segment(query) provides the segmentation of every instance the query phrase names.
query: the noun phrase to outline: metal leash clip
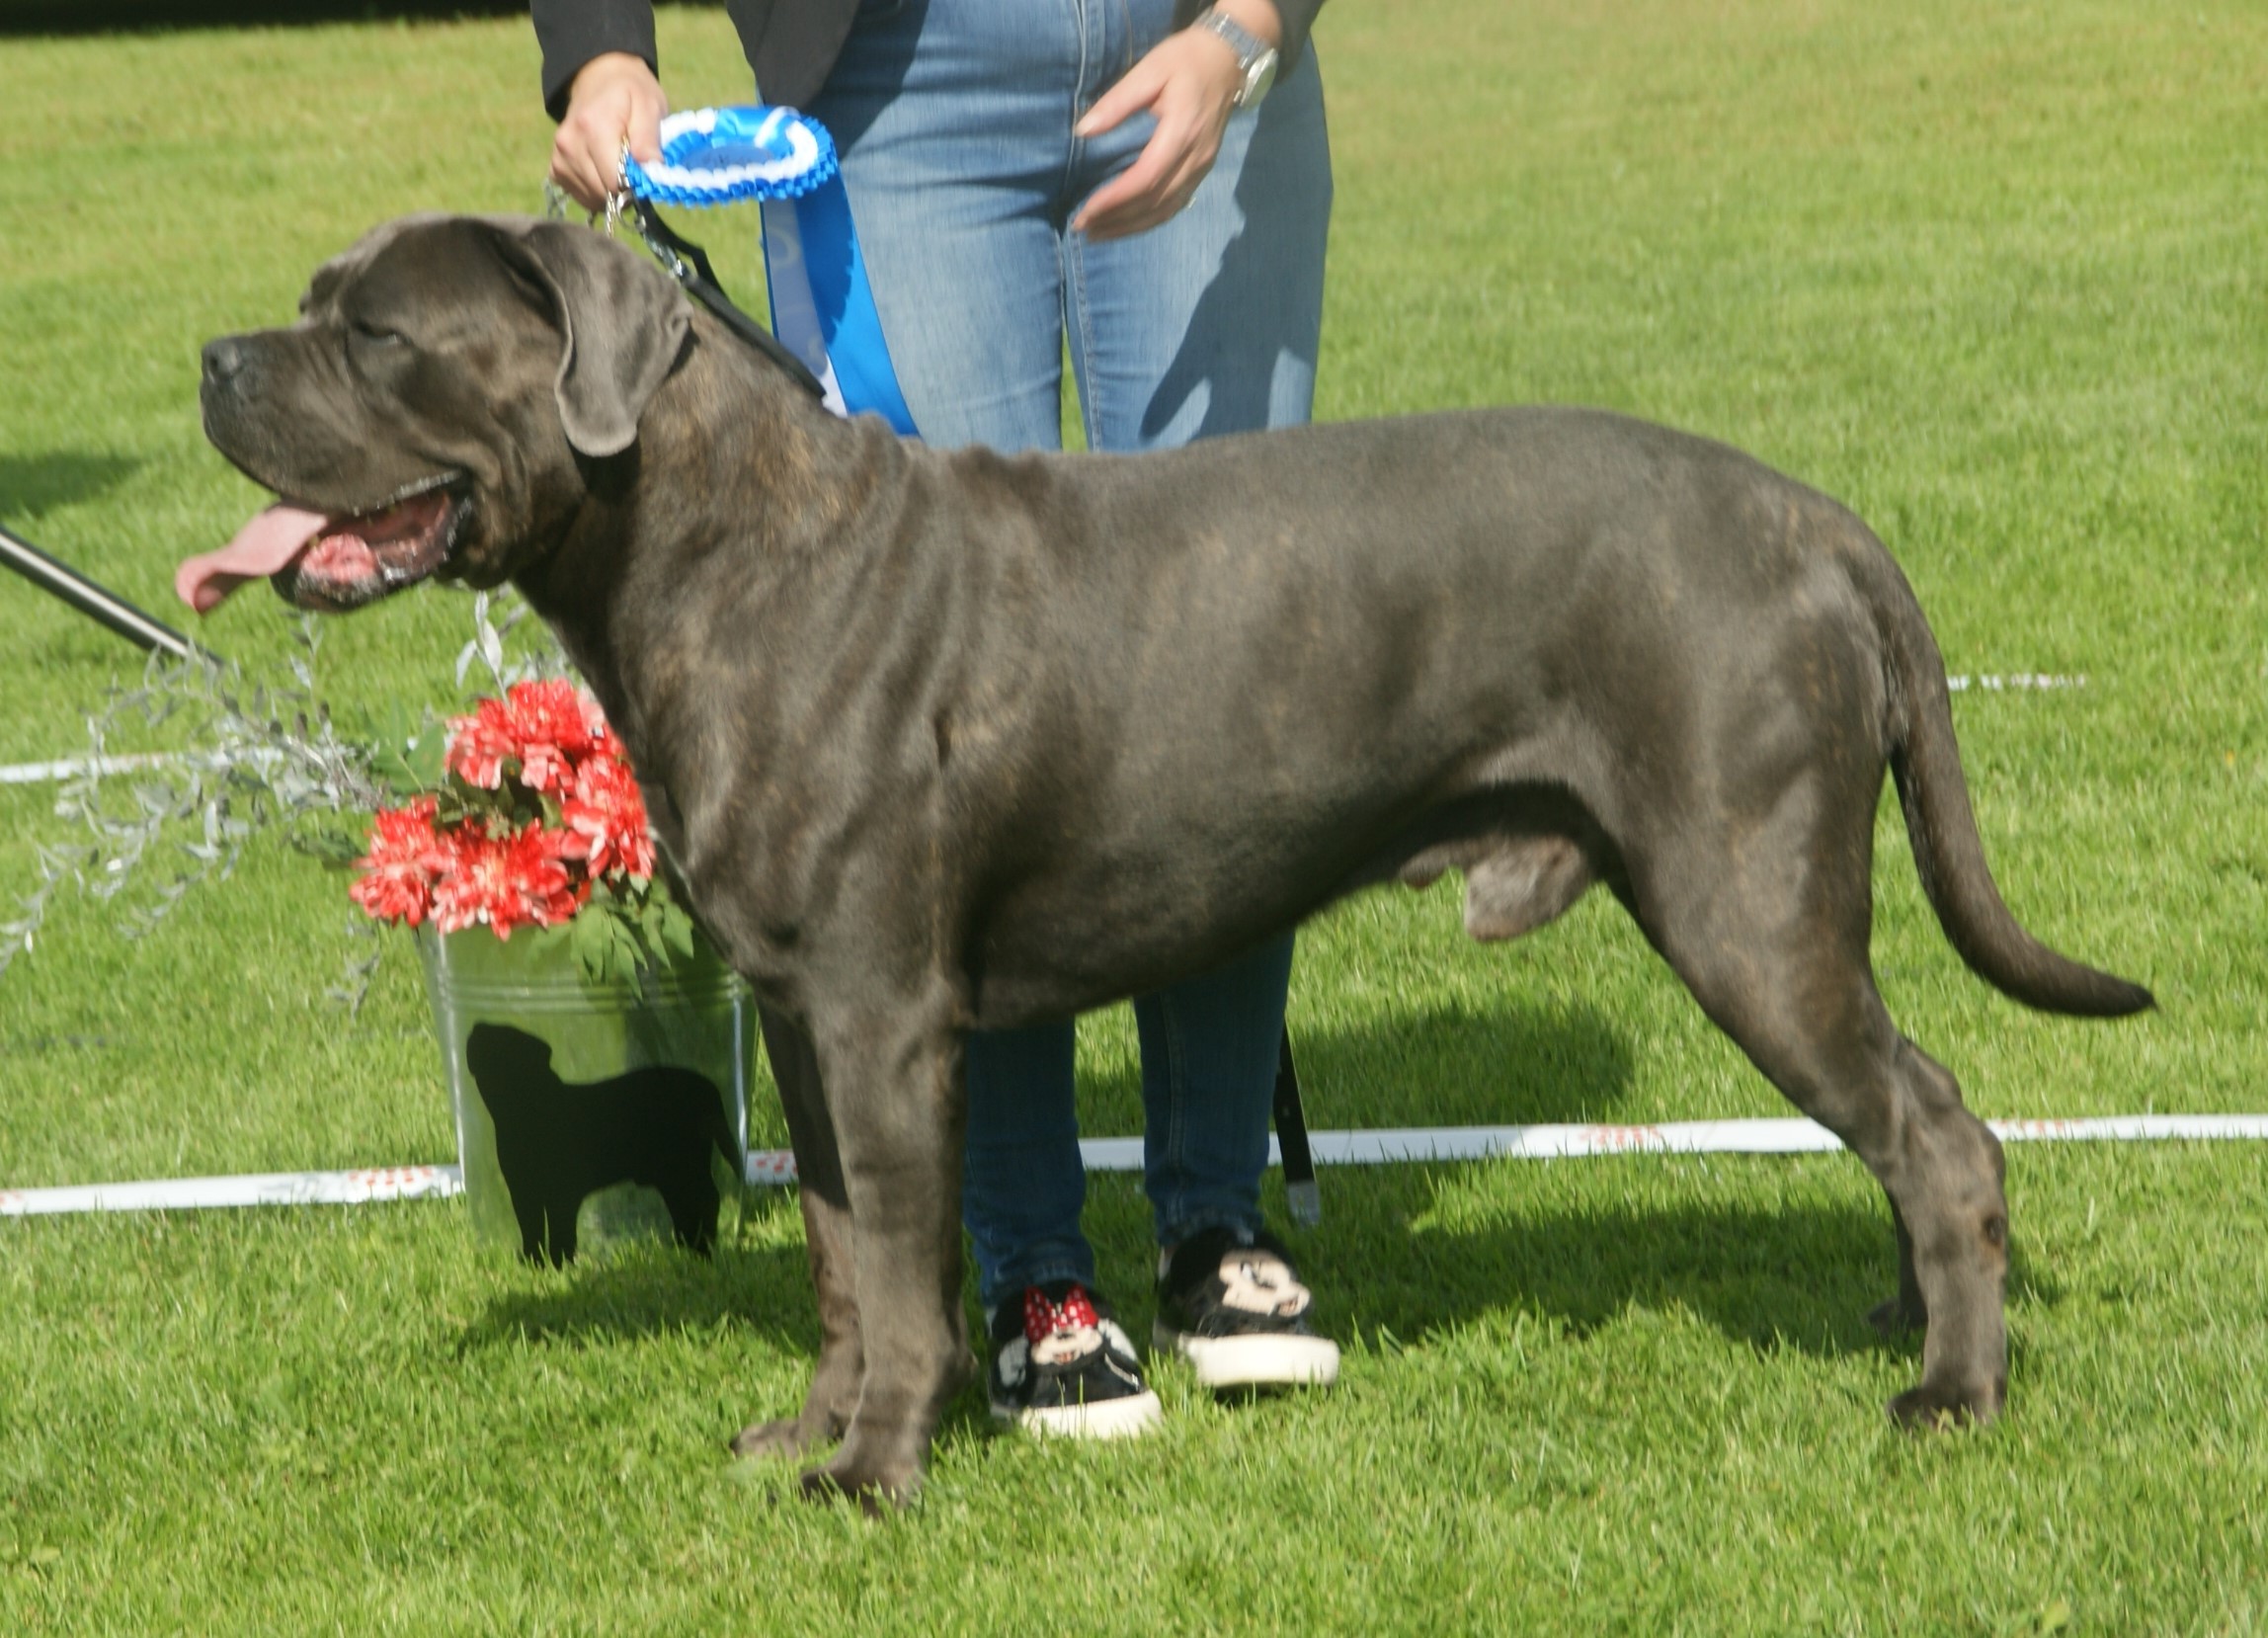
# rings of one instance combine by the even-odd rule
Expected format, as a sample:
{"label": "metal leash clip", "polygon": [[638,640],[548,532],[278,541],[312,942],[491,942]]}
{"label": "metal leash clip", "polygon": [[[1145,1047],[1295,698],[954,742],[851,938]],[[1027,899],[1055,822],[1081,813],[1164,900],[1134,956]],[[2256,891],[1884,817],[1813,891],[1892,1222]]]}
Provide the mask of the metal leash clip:
{"label": "metal leash clip", "polygon": [[609,238],[616,237],[622,214],[632,200],[628,178],[628,168],[631,157],[630,143],[625,133],[620,143],[617,172],[617,187],[608,195],[606,203],[606,231]]}

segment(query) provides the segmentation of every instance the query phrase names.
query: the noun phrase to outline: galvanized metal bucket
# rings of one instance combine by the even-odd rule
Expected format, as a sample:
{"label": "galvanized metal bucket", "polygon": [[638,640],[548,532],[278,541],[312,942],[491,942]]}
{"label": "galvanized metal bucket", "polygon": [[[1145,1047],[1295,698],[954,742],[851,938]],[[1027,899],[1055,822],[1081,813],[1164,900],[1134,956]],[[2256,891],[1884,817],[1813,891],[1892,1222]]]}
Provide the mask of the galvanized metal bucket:
{"label": "galvanized metal bucket", "polygon": [[476,1239],[484,1246],[557,1264],[629,1240],[660,1238],[704,1251],[715,1241],[724,1213],[738,1210],[748,1137],[748,1087],[758,1027],[753,996],[703,940],[693,953],[630,982],[595,983],[586,978],[562,929],[520,928],[506,941],[481,926],[440,937],[429,926],[419,931],[419,945],[456,1126],[460,1167]]}

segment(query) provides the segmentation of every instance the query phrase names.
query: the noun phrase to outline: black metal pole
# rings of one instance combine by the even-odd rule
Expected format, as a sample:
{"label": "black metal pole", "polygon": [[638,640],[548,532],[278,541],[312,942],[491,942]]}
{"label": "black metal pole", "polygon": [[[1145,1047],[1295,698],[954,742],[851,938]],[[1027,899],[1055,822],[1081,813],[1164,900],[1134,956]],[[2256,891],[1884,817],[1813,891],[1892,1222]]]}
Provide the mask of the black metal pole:
{"label": "black metal pole", "polygon": [[0,527],[0,561],[88,616],[146,650],[159,649],[186,660],[203,651],[188,639],[7,530]]}

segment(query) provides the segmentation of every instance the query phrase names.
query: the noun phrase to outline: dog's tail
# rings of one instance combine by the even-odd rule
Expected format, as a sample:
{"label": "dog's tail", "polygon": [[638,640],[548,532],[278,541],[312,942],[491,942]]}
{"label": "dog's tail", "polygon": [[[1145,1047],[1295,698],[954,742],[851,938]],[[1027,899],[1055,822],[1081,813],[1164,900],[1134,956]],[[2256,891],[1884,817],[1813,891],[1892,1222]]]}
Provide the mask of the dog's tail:
{"label": "dog's tail", "polygon": [[1987,866],[1956,742],[1943,659],[1912,590],[1891,557],[1869,534],[1867,581],[1886,645],[1891,764],[1921,884],[1951,943],[1971,968],[2009,997],[2036,1009],[2073,1016],[2120,1018],[2154,1006],[2148,989],[2066,958],[2032,937],[2008,909]]}

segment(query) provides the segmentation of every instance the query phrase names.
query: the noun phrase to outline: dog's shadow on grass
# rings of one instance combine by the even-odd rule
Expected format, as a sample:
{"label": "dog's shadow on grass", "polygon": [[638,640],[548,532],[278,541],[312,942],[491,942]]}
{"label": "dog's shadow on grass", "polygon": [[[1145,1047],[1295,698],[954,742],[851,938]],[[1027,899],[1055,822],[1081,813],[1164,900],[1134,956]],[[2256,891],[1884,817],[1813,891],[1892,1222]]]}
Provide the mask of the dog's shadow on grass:
{"label": "dog's shadow on grass", "polygon": [[[1316,1290],[1318,1325],[1342,1344],[1418,1345],[1523,1311],[1580,1340],[1637,1311],[1688,1313],[1759,1353],[1790,1350],[1821,1358],[1883,1351],[1919,1356],[1919,1332],[1882,1336],[1866,1317],[1897,1289],[1896,1249],[1889,1212],[1853,1159],[1849,1201],[1729,1199],[1723,1182],[1633,1180],[1635,1198],[1619,1201],[1596,1190],[1534,1189],[1499,1169],[1599,1166],[1623,1173],[1672,1161],[1635,1155],[1599,1161],[1489,1162],[1446,1166],[1324,1169],[1324,1221],[1290,1236],[1304,1275]],[[1105,1261],[1131,1269],[1149,1248],[1118,1250],[1146,1234],[1148,1211],[1136,1190],[1119,1187],[1089,1206],[1115,1254]],[[2019,1241],[2008,1280],[2008,1300],[2055,1303],[2064,1293],[2052,1273],[2028,1265]],[[1786,1167],[1784,1157],[1756,1157],[1742,1166]],[[1467,1201],[1476,1193],[1490,1202],[1477,1222]]]}
{"label": "dog's shadow on grass", "polygon": [[[1443,1223],[1442,1199],[1464,1191],[1470,1167],[1425,1176],[1370,1179],[1344,1189],[1348,1216],[1374,1226],[1346,1255],[1357,1276],[1329,1282],[1348,1332],[1411,1341],[1457,1330],[1496,1313],[1525,1310],[1581,1339],[1634,1311],[1682,1311],[1703,1320],[1729,1339],[1763,1351],[1788,1349],[1825,1357],[1890,1347],[1865,1318],[1896,1286],[1895,1247],[1887,1208],[1860,1197],[1846,1204],[1728,1201],[1720,1188],[1696,1188],[1705,1198],[1679,1199],[1656,1186],[1631,1202],[1585,1197],[1515,1198],[1512,1211],[1476,1224]],[[1624,1172],[1652,1164],[1646,1156],[1598,1163]],[[1313,1258],[1319,1275],[1334,1260],[1321,1246]]]}
{"label": "dog's shadow on grass", "polygon": [[[1753,1190],[1656,1156],[1597,1161],[1630,1177],[1633,1198],[1514,1187],[1483,1212],[1443,1208],[1456,1195],[1498,1193],[1502,1167],[1540,1181],[1539,1166],[1592,1166],[1586,1161],[1324,1168],[1325,1221],[1293,1236],[1304,1272],[1319,1292],[1319,1322],[1342,1343],[1384,1335],[1408,1343],[1523,1309],[1581,1337],[1634,1310],[1685,1310],[1746,1347],[1829,1355],[1884,1350],[1919,1353],[1919,1333],[1884,1338],[1866,1316],[1897,1289],[1896,1249],[1887,1205],[1853,1157],[1825,1163],[1849,1167],[1849,1188],[1792,1190],[1802,1198],[1738,1197],[1781,1195],[1769,1173],[1794,1163],[1776,1156],[1731,1161],[1725,1167],[1767,1169]],[[1294,1028],[1309,1119],[1316,1128],[1612,1121],[1622,1117],[1632,1070],[1626,1033],[1580,1003],[1559,1010],[1442,1004],[1347,1029]],[[1149,1212],[1138,1187],[1092,1189],[1088,1217],[1107,1284],[1137,1297],[1148,1285]],[[2061,1295],[2051,1275],[2028,1269],[2017,1242],[2008,1297],[2053,1302]],[[1139,1123],[1139,1085],[1126,1070],[1094,1100]],[[1691,1188],[1636,1170],[1680,1165]],[[1280,1227],[1283,1199],[1271,1184],[1263,1204]]]}

